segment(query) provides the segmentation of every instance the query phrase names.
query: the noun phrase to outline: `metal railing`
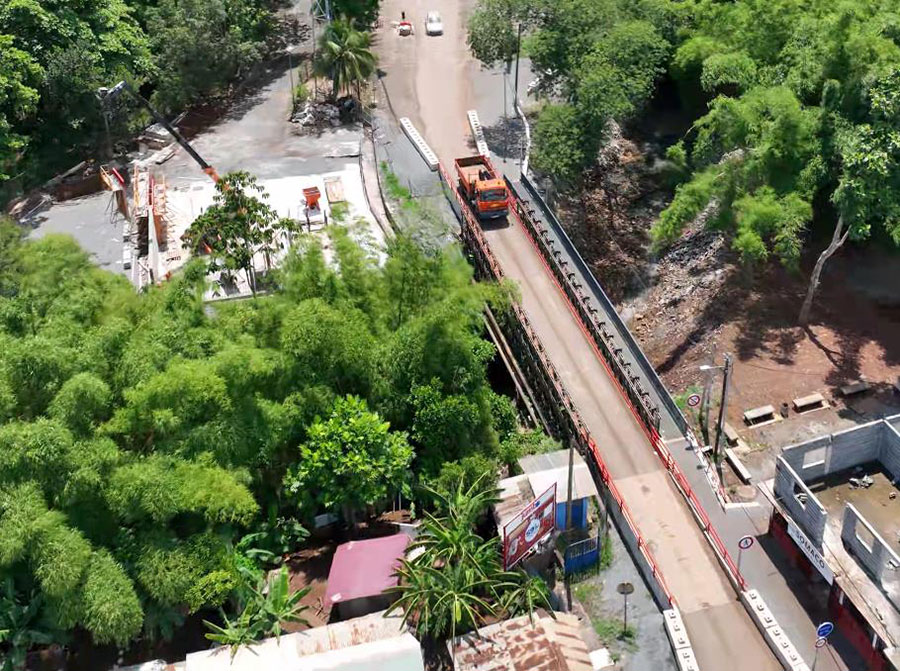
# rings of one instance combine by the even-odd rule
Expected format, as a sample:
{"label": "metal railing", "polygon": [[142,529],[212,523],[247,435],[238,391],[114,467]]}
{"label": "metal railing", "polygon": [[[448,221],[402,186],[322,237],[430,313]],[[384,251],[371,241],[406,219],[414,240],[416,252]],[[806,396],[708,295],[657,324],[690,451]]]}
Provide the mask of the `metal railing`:
{"label": "metal railing", "polygon": [[682,471],[659,434],[659,410],[650,400],[649,394],[641,385],[639,375],[630,373],[630,363],[623,360],[621,348],[616,347],[612,334],[590,305],[574,273],[568,272],[566,262],[561,251],[554,248],[552,238],[533,211],[517,194],[514,186],[507,180],[514,201],[510,210],[527,235],[558,288],[564,295],[582,331],[591,343],[597,355],[608,371],[649,440],[653,448],[687,502],[720,562],[738,590],[746,589],[746,582],[712,524],[706,512]]}
{"label": "metal railing", "polygon": [[[614,483],[597,447],[564,387],[556,368],[549,359],[525,312],[518,303],[513,303],[507,325],[511,328],[513,339],[529,350],[529,359],[538,362],[538,366],[526,365],[526,373],[532,370],[540,382],[542,390],[550,402],[546,407],[554,413],[558,432],[574,439],[592,471],[597,475],[608,495],[607,504],[611,501],[615,504],[618,513],[628,527],[629,533],[637,539],[637,549],[649,569],[648,580],[654,581],[659,587],[667,605],[674,605],[675,601],[646,542],[640,534],[625,500]],[[504,278],[502,270],[486,241],[480,226],[443,167],[439,165],[438,170],[454,209],[460,217],[460,235],[466,249],[470,253],[477,272],[483,278],[498,281]]]}

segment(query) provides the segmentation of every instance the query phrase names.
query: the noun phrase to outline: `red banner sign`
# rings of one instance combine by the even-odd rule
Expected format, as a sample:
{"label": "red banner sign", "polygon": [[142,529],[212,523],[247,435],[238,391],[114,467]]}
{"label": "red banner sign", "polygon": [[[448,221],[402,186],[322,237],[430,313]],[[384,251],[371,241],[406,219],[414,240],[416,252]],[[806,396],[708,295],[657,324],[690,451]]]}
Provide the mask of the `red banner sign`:
{"label": "red banner sign", "polygon": [[504,566],[507,570],[520,561],[531,549],[554,529],[556,516],[556,483],[528,505],[504,526],[503,535]]}

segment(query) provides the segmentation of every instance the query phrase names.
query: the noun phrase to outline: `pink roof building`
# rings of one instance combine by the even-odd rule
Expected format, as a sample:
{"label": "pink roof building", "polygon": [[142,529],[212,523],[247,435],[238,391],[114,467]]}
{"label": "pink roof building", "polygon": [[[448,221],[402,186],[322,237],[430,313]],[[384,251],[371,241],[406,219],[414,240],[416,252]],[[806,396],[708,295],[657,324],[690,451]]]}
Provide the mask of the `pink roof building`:
{"label": "pink roof building", "polygon": [[330,621],[338,621],[354,617],[359,617],[388,607],[395,597],[383,592],[399,583],[394,574],[404,556],[410,540],[406,534],[401,533],[385,537],[344,543],[337,548],[331,565],[325,597],[325,607],[331,609]]}

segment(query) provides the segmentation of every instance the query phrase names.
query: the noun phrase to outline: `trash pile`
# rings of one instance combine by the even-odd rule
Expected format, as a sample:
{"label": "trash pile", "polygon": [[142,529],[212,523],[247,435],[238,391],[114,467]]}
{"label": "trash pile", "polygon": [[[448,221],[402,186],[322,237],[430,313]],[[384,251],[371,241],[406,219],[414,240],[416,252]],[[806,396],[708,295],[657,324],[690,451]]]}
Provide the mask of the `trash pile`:
{"label": "trash pile", "polygon": [[868,474],[864,474],[861,478],[850,477],[848,482],[851,489],[863,488],[867,488],[873,485],[874,481]]}
{"label": "trash pile", "polygon": [[294,113],[291,118],[291,122],[298,124],[302,127],[307,128],[320,128],[328,126],[336,127],[341,125],[340,113],[340,109],[333,104],[308,101]]}

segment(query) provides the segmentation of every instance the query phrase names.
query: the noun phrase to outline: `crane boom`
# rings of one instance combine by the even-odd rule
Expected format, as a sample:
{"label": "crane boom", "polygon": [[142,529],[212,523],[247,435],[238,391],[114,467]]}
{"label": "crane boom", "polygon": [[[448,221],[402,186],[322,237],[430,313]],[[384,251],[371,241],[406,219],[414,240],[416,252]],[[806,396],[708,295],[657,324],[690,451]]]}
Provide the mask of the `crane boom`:
{"label": "crane boom", "polygon": [[146,108],[155,120],[168,131],[179,144],[199,165],[203,171],[215,182],[219,182],[219,176],[215,168],[208,164],[193,148],[177,129],[173,126],[151,105],[149,101],[137,92],[128,82],[123,80],[110,89],[106,90],[101,89],[100,94],[104,100],[115,98],[124,90]]}

